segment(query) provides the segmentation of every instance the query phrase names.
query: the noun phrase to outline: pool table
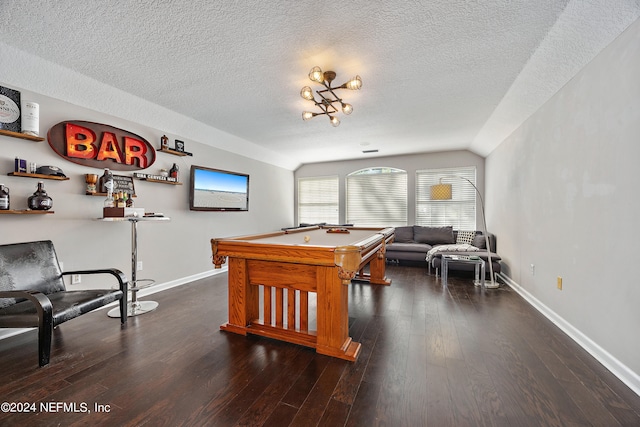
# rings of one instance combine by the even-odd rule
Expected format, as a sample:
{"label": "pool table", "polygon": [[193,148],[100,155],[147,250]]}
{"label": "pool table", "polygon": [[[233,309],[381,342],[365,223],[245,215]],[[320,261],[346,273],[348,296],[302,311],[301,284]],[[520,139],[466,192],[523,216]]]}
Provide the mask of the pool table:
{"label": "pool table", "polygon": [[[248,236],[211,239],[214,266],[218,268],[228,260],[228,299],[229,313],[228,322],[220,326],[222,330],[245,335],[250,333],[315,348],[318,353],[355,362],[362,346],[352,340],[348,333],[348,286],[352,280],[364,280],[374,284],[388,285],[392,282],[385,277],[385,246],[394,240],[394,228],[324,227],[315,226]],[[367,264],[370,270],[365,274]],[[314,320],[317,327],[313,331]]]}

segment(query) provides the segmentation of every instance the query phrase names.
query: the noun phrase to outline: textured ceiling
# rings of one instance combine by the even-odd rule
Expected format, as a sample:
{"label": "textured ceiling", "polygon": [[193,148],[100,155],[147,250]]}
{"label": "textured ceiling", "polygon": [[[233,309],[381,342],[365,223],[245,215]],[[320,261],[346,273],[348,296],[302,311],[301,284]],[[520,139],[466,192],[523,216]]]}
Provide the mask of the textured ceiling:
{"label": "textured ceiling", "polygon": [[[0,11],[0,40],[8,45],[164,107],[302,163],[467,148],[481,155],[487,155],[640,15],[640,0],[505,0],[363,1],[329,2],[300,0],[244,1],[184,1],[66,0],[32,3],[16,0],[2,0]],[[306,75],[313,66],[336,71],[338,85],[357,74],[364,80],[361,91],[342,91],[343,98],[355,107],[352,116],[339,115],[342,124],[334,129],[323,116],[304,123],[300,113],[311,106],[298,95],[302,86],[311,84]],[[361,151],[378,149],[378,153],[365,155]]]}

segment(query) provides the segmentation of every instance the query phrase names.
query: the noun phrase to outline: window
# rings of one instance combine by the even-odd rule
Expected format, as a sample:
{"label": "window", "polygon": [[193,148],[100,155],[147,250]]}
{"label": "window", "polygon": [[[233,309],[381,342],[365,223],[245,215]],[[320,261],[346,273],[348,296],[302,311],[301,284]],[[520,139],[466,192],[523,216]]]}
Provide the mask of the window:
{"label": "window", "polygon": [[407,173],[403,170],[392,168],[371,168],[357,171],[348,175],[346,179],[346,222],[359,226],[400,226],[407,225]]}
{"label": "window", "polygon": [[325,222],[331,224],[339,224],[339,184],[338,176],[330,176],[328,177],[320,177],[298,178],[298,224],[303,223],[312,224]]}
{"label": "window", "polygon": [[[461,167],[457,168],[422,170],[416,172],[416,224],[426,226],[451,226],[458,230],[476,230],[476,191],[474,187],[476,183],[476,167]],[[452,200],[431,200],[430,193],[431,186],[439,183],[442,177],[444,183],[452,185]],[[461,178],[467,178],[472,184]]]}

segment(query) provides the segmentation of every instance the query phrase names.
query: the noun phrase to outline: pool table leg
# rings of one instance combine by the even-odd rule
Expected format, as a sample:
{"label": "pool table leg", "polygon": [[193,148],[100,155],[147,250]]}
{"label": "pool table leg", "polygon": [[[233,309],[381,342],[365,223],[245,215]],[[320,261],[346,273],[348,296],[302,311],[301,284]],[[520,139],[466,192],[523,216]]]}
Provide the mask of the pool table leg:
{"label": "pool table leg", "polygon": [[258,287],[250,285],[246,259],[236,258],[230,258],[229,262],[228,276],[229,320],[224,324],[219,328],[242,335],[247,335],[247,328],[253,320],[258,319],[259,315],[259,294]]}
{"label": "pool table leg", "polygon": [[360,352],[361,344],[352,341],[348,329],[348,285],[343,285],[334,268],[318,266],[317,271],[317,336],[316,349],[317,353],[352,361],[356,360]]}
{"label": "pool table leg", "polygon": [[386,267],[384,253],[382,253],[383,257],[377,256],[380,254],[376,254],[369,264],[370,274],[370,283],[373,284],[390,285],[392,280],[385,278],[385,269]]}

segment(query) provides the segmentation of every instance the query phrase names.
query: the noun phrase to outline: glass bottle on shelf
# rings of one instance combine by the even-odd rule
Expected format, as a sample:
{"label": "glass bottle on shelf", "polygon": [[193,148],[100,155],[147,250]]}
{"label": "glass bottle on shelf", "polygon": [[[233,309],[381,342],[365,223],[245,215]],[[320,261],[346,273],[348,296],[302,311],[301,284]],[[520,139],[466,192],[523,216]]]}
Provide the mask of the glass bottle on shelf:
{"label": "glass bottle on shelf", "polygon": [[124,192],[123,191],[119,191],[117,197],[117,202],[116,207],[120,208],[124,208],[125,206]]}
{"label": "glass bottle on shelf", "polygon": [[9,188],[5,186],[3,185],[5,184],[0,184],[0,210],[9,210],[10,208],[10,201]]}
{"label": "glass bottle on shelf", "polygon": [[28,205],[29,209],[36,210],[46,210],[51,209],[53,203],[51,197],[49,197],[45,190],[43,181],[39,181],[38,183],[36,192],[28,198]]}
{"label": "glass bottle on shelf", "polygon": [[[116,203],[114,199],[113,190],[113,180],[111,179],[112,180],[107,180],[105,184],[104,183],[104,188],[107,192],[107,196],[104,202],[104,207],[107,208],[111,208],[116,207]],[[105,173],[108,172],[108,169],[105,169]]]}
{"label": "glass bottle on shelf", "polygon": [[111,182],[111,186],[113,186],[113,176],[111,172],[108,168],[105,168],[104,171],[103,175],[101,176],[99,180],[98,191],[102,193],[108,193],[108,191],[107,186],[109,182]]}
{"label": "glass bottle on shelf", "polygon": [[169,176],[172,178],[175,178],[176,182],[178,182],[179,174],[179,168],[177,164],[175,162],[169,172]]}
{"label": "glass bottle on shelf", "polygon": [[107,196],[104,202],[104,207],[107,208],[111,208],[115,207],[115,202],[113,197],[113,193],[110,187],[107,190]]}

